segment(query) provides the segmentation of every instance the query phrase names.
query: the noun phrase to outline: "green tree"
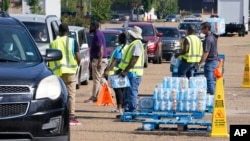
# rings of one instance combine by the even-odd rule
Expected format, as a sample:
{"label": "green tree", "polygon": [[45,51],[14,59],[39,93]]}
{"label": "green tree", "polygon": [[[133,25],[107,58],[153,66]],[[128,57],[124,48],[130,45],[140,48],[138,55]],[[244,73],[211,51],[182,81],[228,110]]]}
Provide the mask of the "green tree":
{"label": "green tree", "polygon": [[112,5],[114,0],[91,0],[91,9],[90,9],[92,20],[105,21],[109,20],[111,16],[112,12],[111,9],[111,5]]}
{"label": "green tree", "polygon": [[142,0],[142,5],[143,3],[144,9],[147,13],[148,12],[152,9],[153,5],[153,0]]}
{"label": "green tree", "polygon": [[10,4],[10,0],[2,0],[1,10],[6,11],[9,9]]}
{"label": "green tree", "polygon": [[40,5],[40,1],[38,0],[26,0],[28,5],[30,6],[31,13],[36,14],[40,14],[42,11],[42,7]]}
{"label": "green tree", "polygon": [[179,10],[178,5],[178,0],[159,0],[158,2],[158,6],[157,10],[160,16],[160,18],[169,14],[177,14],[178,12],[178,8]]}

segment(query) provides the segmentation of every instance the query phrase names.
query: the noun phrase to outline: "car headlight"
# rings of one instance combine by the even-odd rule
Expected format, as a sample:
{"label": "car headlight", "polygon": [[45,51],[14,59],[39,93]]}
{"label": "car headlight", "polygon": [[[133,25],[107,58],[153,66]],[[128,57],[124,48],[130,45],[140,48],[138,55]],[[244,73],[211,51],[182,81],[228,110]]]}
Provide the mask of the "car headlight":
{"label": "car headlight", "polygon": [[150,40],[147,44],[147,47],[150,49],[155,47],[155,43],[151,41]]}
{"label": "car headlight", "polygon": [[174,46],[177,47],[181,45],[180,42],[181,41],[174,41]]}
{"label": "car headlight", "polygon": [[36,93],[36,99],[47,98],[49,98],[53,100],[57,99],[60,96],[61,92],[61,88],[60,83],[57,76],[56,75],[52,75],[47,77],[42,80],[41,81],[38,86]]}

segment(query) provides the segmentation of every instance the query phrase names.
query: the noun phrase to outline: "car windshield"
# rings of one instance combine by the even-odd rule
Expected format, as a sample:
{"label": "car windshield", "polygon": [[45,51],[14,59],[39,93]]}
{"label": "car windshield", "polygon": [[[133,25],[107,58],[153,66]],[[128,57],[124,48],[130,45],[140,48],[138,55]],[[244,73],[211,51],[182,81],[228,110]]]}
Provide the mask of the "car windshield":
{"label": "car windshield", "polygon": [[158,32],[162,33],[163,35],[163,37],[169,37],[178,38],[180,35],[177,29],[173,28],[157,28]]}
{"label": "car windshield", "polygon": [[168,18],[175,18],[177,16],[175,15],[169,15]]}
{"label": "car windshield", "polygon": [[184,30],[188,30],[189,26],[191,25],[195,26],[195,30],[197,31],[201,29],[200,28],[199,24],[193,23],[181,23],[178,28]]}
{"label": "car windshield", "polygon": [[104,33],[105,38],[106,42],[106,46],[109,47],[115,47],[118,45],[116,43],[118,42],[118,38],[119,34],[115,33]]}
{"label": "car windshield", "polygon": [[152,26],[143,26],[135,25],[131,25],[128,27],[139,26],[142,30],[142,36],[154,36],[154,31]]}
{"label": "car windshield", "polygon": [[0,27],[0,62],[36,62],[41,61],[41,57],[37,48],[33,43],[30,37],[22,28],[18,27],[14,27],[8,28],[4,27]]}
{"label": "car windshield", "polygon": [[113,14],[112,19],[119,19],[120,16],[118,15],[114,15]]}
{"label": "car windshield", "polygon": [[68,36],[72,38],[76,39],[76,33],[72,31],[69,31]]}
{"label": "car windshield", "polygon": [[45,23],[41,23],[35,22],[37,23],[31,22],[23,22],[28,29],[31,34],[36,42],[39,43],[49,43],[49,39],[48,36],[49,38],[48,31],[46,30],[46,26]]}

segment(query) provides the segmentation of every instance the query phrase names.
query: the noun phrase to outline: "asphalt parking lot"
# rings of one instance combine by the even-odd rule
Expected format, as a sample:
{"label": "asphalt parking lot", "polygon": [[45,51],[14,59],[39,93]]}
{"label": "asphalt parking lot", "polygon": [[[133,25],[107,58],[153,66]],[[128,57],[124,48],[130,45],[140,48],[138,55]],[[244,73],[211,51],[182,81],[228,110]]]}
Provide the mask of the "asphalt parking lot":
{"label": "asphalt parking lot", "polygon": [[[208,141],[229,141],[229,138],[218,138],[210,137],[209,134],[201,134],[197,132],[191,133],[185,133],[176,131],[172,132],[166,130],[154,131],[137,131],[143,125],[139,122],[122,122],[115,118],[116,114],[109,112],[116,107],[111,105],[107,106],[97,106],[93,103],[84,103],[82,102],[91,95],[92,86],[92,82],[91,80],[87,86],[83,85],[77,90],[76,107],[76,113],[79,120],[82,124],[81,126],[71,126],[71,141],[148,141],[156,140],[161,141],[165,140],[174,141],[199,141],[203,140]],[[225,82],[224,89],[228,131],[229,133],[229,126],[233,124],[250,124],[250,101],[249,88],[243,88],[241,87],[243,76],[246,55],[250,53],[250,35],[246,35],[245,37],[238,37],[238,35],[232,35],[225,37],[220,37],[218,43],[219,53],[225,55],[224,70],[225,68],[224,77]],[[139,94],[152,95],[155,84],[162,82],[164,76],[171,76],[170,67],[170,63],[165,61],[161,64],[155,64],[149,63],[148,68],[145,68],[143,78],[139,90]],[[110,26],[114,27],[122,26],[118,24],[104,24],[100,27],[103,29]],[[173,26],[177,26],[177,23],[168,23],[155,23],[156,25]],[[207,113],[205,117],[207,119],[211,119],[211,114]]]}

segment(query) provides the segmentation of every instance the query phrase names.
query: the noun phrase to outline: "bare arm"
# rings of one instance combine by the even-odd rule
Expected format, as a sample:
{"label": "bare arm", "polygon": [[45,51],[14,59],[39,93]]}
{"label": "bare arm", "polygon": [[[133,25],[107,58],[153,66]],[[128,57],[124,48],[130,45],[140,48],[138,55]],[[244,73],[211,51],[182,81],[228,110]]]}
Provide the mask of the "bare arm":
{"label": "bare arm", "polygon": [[105,70],[104,75],[104,76],[108,76],[109,72],[109,71],[113,70],[114,66],[117,64],[118,60],[115,58],[114,58],[109,67]]}
{"label": "bare arm", "polygon": [[207,58],[209,53],[208,52],[204,52],[199,63],[200,66],[204,61],[205,63],[205,61]]}
{"label": "bare arm", "polygon": [[187,53],[188,53],[189,49],[189,44],[186,38],[184,41],[184,47],[180,53],[175,53],[175,57],[177,57],[181,55],[183,55]]}
{"label": "bare arm", "polygon": [[75,58],[77,62],[78,65],[80,65],[80,53],[78,52],[75,53]]}
{"label": "bare arm", "polygon": [[98,59],[98,63],[100,63],[102,61],[103,55],[103,46],[100,46],[99,49],[100,54]]}
{"label": "bare arm", "polygon": [[129,64],[121,74],[124,78],[125,77],[129,71],[130,69],[134,67],[139,57],[140,56],[133,56],[130,62],[129,63]]}

